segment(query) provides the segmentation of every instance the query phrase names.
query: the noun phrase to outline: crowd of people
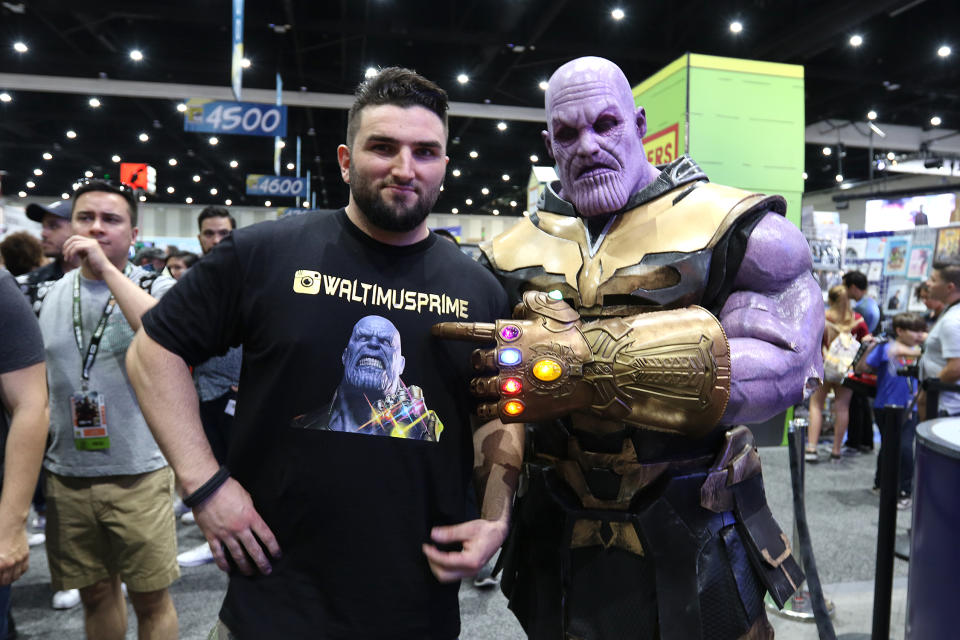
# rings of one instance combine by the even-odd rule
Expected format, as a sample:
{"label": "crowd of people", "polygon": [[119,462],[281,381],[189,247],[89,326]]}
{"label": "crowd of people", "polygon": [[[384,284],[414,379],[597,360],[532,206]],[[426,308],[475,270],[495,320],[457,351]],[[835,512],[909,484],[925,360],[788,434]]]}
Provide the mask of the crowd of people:
{"label": "crowd of people", "polygon": [[[904,312],[883,320],[877,302],[867,294],[867,277],[860,271],[850,271],[843,276],[843,283],[829,289],[825,329],[822,344],[825,366],[825,381],[811,396],[808,437],[805,455],[806,462],[816,463],[821,459],[818,447],[823,434],[824,410],[827,397],[832,393],[833,430],[830,438],[830,462],[841,462],[843,458],[873,451],[873,426],[877,425],[882,445],[884,433],[895,423],[901,432],[898,508],[909,509],[912,504],[913,451],[916,426],[921,419],[960,414],[959,394],[949,388],[936,390],[938,398],[927,416],[927,393],[921,390],[919,379],[934,378],[942,385],[955,385],[960,379],[960,317],[948,311],[960,297],[960,266],[936,262],[928,279],[916,288],[916,296],[927,308],[927,314]],[[847,380],[850,374],[875,374],[875,384],[866,385]],[[879,454],[872,490],[879,492],[881,468]],[[840,362],[839,375],[831,376],[830,360]],[[847,427],[855,419],[862,432],[848,434]],[[904,410],[902,420],[893,420],[893,407]],[[846,353],[841,344],[846,341],[854,347]]]}

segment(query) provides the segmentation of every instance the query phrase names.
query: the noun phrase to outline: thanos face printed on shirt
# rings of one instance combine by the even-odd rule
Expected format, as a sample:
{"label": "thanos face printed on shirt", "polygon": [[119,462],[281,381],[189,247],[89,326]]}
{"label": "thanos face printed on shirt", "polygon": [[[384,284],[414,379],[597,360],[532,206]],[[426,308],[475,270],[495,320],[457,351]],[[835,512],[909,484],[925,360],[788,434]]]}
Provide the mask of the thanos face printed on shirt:
{"label": "thanos face printed on shirt", "polygon": [[356,322],[341,359],[344,371],[340,384],[329,404],[293,419],[292,426],[296,428],[316,429],[434,441],[439,439],[443,426],[435,412],[426,408],[421,387],[412,385],[407,386],[400,377],[405,365],[399,332],[392,322],[380,316],[369,315]]}

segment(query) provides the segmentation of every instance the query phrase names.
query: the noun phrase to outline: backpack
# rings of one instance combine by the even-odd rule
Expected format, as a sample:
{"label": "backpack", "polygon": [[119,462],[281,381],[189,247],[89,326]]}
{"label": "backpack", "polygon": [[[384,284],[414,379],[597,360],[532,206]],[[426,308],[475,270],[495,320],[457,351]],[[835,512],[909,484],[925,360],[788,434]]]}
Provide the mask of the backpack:
{"label": "backpack", "polygon": [[837,331],[824,356],[824,379],[828,382],[838,383],[842,382],[851,368],[861,346],[858,340],[848,331]]}

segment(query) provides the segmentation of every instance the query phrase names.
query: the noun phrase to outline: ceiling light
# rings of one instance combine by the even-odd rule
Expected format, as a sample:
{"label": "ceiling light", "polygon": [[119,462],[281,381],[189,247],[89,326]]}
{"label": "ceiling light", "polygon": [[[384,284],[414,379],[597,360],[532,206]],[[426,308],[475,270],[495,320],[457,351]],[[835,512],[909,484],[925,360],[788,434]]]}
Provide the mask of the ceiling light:
{"label": "ceiling light", "polygon": [[287,170],[291,170],[291,171],[295,169],[295,164],[292,162],[291,162],[286,165]]}
{"label": "ceiling light", "polygon": [[75,182],[72,186],[72,190],[75,191],[79,189],[81,185],[81,183],[79,182]]}
{"label": "ceiling light", "polygon": [[68,139],[74,139],[77,137],[77,133],[73,130],[67,130],[65,134]]}
{"label": "ceiling light", "polygon": [[217,195],[218,193],[218,189],[214,187],[210,189],[210,195]]}
{"label": "ceiling light", "polygon": [[215,136],[211,136],[208,140],[209,144],[212,145],[216,145],[219,143],[219,139]]}
{"label": "ceiling light", "polygon": [[461,175],[461,171],[458,169],[453,169],[452,172],[451,172],[454,177],[458,177]]}
{"label": "ceiling light", "polygon": [[743,25],[739,21],[735,21],[730,23],[729,28],[731,32],[736,34],[741,33],[743,29]]}
{"label": "ceiling light", "polygon": [[471,150],[468,155],[469,155],[470,158],[474,159],[478,158],[479,153],[475,150]]}
{"label": "ceiling light", "polygon": [[932,116],[930,120],[930,124],[933,126],[937,126],[941,125],[942,121],[940,117],[938,116]]}
{"label": "ceiling light", "polygon": [[231,199],[226,199],[224,203],[227,206],[231,206],[233,203]]}
{"label": "ceiling light", "polygon": [[835,181],[838,183],[842,183],[844,179],[842,174],[837,174],[835,177]]}
{"label": "ceiling light", "polygon": [[365,70],[364,77],[368,79],[375,77],[378,73],[377,69],[374,67],[369,67]]}
{"label": "ceiling light", "polygon": [[486,187],[482,187],[481,190],[482,195],[489,195],[490,190]]}
{"label": "ceiling light", "polygon": [[246,69],[251,67],[252,61],[248,58],[243,58],[241,62],[241,64],[242,68]]}
{"label": "ceiling light", "polygon": [[171,186],[168,186],[166,190],[168,192],[166,193],[173,194],[175,191],[175,187]]}
{"label": "ceiling light", "polygon": [[111,158],[111,160],[115,163],[120,163],[121,161],[121,157],[118,155],[113,155]]}
{"label": "ceiling light", "polygon": [[10,94],[6,92],[2,92],[1,94],[0,92],[0,102],[11,102],[12,98]]}
{"label": "ceiling light", "polygon": [[271,202],[270,200],[266,200],[264,203],[264,204],[266,207],[270,207],[272,203]]}
{"label": "ceiling light", "polygon": [[177,111],[181,112],[185,112],[187,109],[187,105],[184,103],[178,103],[176,107]]}
{"label": "ceiling light", "polygon": [[863,37],[858,34],[854,34],[856,35],[851,36],[849,40],[849,44],[854,47],[860,47],[863,43]]}
{"label": "ceiling light", "polygon": [[24,43],[22,41],[14,42],[13,49],[19,53],[26,53],[28,50],[28,46]]}
{"label": "ceiling light", "polygon": [[458,208],[455,207],[451,209],[451,213],[454,214],[458,214],[459,212]]}
{"label": "ceiling light", "polygon": [[886,163],[882,160],[881,160],[877,162],[877,169],[883,171],[886,167]]}
{"label": "ceiling light", "polygon": [[43,171],[41,169],[37,168],[36,167],[33,171],[33,174],[38,177],[43,175]]}
{"label": "ceiling light", "polygon": [[445,187],[442,183],[440,187],[440,192],[443,192],[445,189]]}
{"label": "ceiling light", "polygon": [[35,182],[31,180],[32,181],[27,181],[25,184],[26,187],[31,189],[34,188],[35,188],[36,184]]}
{"label": "ceiling light", "polygon": [[940,57],[946,57],[950,55],[952,51],[951,47],[947,45],[943,45],[938,48],[937,53]]}
{"label": "ceiling light", "polygon": [[457,76],[457,81],[461,84],[465,84],[469,82],[469,78],[466,74],[462,73]]}
{"label": "ceiling light", "polygon": [[193,202],[193,198],[188,196],[188,197],[185,198],[185,202],[188,204],[192,204]]}
{"label": "ceiling light", "polygon": [[539,80],[538,86],[542,91],[546,91],[549,87],[549,83],[545,80],[541,80],[540,82]]}
{"label": "ceiling light", "polygon": [[500,213],[498,209],[493,209],[492,212],[492,214],[496,216]]}
{"label": "ceiling light", "polygon": [[537,155],[536,154],[532,154],[529,158],[532,163],[535,163],[539,161],[539,159]]}
{"label": "ceiling light", "polygon": [[807,180],[808,179],[808,175],[807,172],[802,172],[802,178],[803,180]]}
{"label": "ceiling light", "polygon": [[231,160],[229,164],[230,167],[233,168],[237,168],[238,166],[238,162],[235,160]]}
{"label": "ceiling light", "polygon": [[101,101],[97,98],[93,97],[88,100],[88,102],[89,106],[93,108],[97,108],[101,106]]}
{"label": "ceiling light", "polygon": [[828,146],[824,146],[822,150],[823,155],[828,156],[832,155],[832,148]]}
{"label": "ceiling light", "polygon": [[178,162],[176,158],[171,158],[168,160],[168,164],[171,166],[177,166]]}
{"label": "ceiling light", "polygon": [[93,178],[94,174],[92,171],[88,170],[84,172],[84,176],[87,178]]}
{"label": "ceiling light", "polygon": [[499,131],[504,131],[507,129],[507,125],[505,122],[501,121],[499,122],[498,122],[496,126]]}
{"label": "ceiling light", "polygon": [[199,183],[201,180],[201,176],[199,175],[194,175],[192,179],[193,179],[194,182]]}
{"label": "ceiling light", "polygon": [[868,111],[867,116],[868,120],[876,120],[877,116],[877,112],[875,110],[872,110]]}
{"label": "ceiling light", "polygon": [[44,152],[42,155],[43,159],[48,161],[53,159],[53,155],[48,152]]}
{"label": "ceiling light", "polygon": [[886,157],[887,157],[888,160],[893,161],[896,157],[895,153],[891,151],[889,152],[888,152]]}
{"label": "ceiling light", "polygon": [[465,200],[465,204],[469,206],[473,204],[473,200],[470,198],[466,198]]}
{"label": "ceiling light", "polygon": [[278,140],[277,146],[282,149],[283,147],[284,149],[286,145],[285,141],[281,140],[279,142]]}
{"label": "ceiling light", "polygon": [[61,194],[61,198],[64,200],[66,200],[70,199],[70,194],[66,192],[64,192]]}
{"label": "ceiling light", "polygon": [[145,133],[140,133],[138,137],[141,142],[147,142],[149,139],[149,135],[144,132]]}
{"label": "ceiling light", "polygon": [[510,204],[511,207],[516,207],[518,203],[514,200],[511,200],[509,204]]}
{"label": "ceiling light", "polygon": [[136,49],[130,51],[129,56],[132,60],[139,62],[143,59],[143,55],[141,51]]}
{"label": "ceiling light", "polygon": [[147,199],[146,196],[142,195],[138,197],[141,202],[146,202]]}
{"label": "ceiling light", "polygon": [[26,192],[21,190],[21,191],[18,192],[18,196],[22,198],[26,197],[27,195],[27,193]]}
{"label": "ceiling light", "polygon": [[511,179],[510,178],[509,174],[502,174],[501,179],[506,182],[507,182]]}
{"label": "ceiling light", "polygon": [[624,11],[620,8],[616,8],[611,11],[611,17],[615,20],[622,20],[625,16]]}

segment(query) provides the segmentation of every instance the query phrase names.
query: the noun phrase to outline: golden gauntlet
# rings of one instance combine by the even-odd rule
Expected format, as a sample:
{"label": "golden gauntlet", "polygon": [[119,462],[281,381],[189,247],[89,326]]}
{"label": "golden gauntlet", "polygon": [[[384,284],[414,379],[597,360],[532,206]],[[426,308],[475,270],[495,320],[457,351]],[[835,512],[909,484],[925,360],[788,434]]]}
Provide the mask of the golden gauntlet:
{"label": "golden gauntlet", "polygon": [[438,323],[432,329],[434,336],[496,343],[495,348],[474,350],[473,369],[488,375],[471,380],[472,394],[491,401],[479,404],[478,415],[485,419],[499,418],[505,422],[536,422],[583,410],[646,428],[697,437],[706,434],[719,422],[730,396],[730,347],[718,319],[701,307],[646,313],[624,318],[611,318],[585,323],[568,304],[543,292],[527,291],[512,320],[499,320],[494,323]]}

